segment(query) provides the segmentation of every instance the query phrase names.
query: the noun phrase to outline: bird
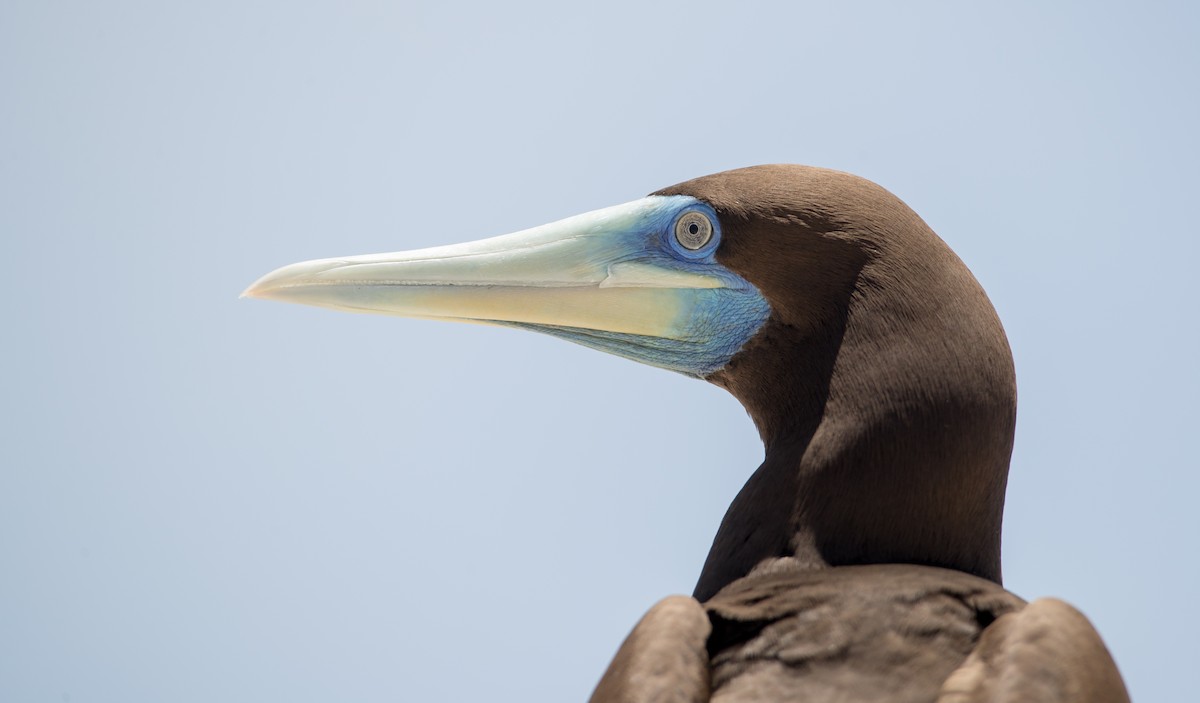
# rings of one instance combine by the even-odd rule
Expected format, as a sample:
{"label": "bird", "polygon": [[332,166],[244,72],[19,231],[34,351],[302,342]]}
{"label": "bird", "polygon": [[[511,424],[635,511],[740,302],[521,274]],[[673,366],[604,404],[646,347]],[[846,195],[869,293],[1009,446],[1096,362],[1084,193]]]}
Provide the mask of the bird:
{"label": "bird", "polygon": [[663,702],[876,701],[971,703],[1010,701],[1129,701],[1128,693],[1112,656],[1087,618],[1065,601],[1049,598],[1027,602],[1001,586],[1001,520],[1016,417],[1016,380],[1010,347],[996,311],[967,267],[914,211],[882,186],[848,173],[808,166],[777,164],[736,169],[688,180],[642,198],[508,235],[416,251],[304,261],[269,272],[244,292],[245,296],[362,312],[499,325],[535,331],[713,383],[740,401],[762,437],[765,458],[733,500],[716,533],[692,596],[669,596],[652,607],[631,631],[592,693],[592,703]]}

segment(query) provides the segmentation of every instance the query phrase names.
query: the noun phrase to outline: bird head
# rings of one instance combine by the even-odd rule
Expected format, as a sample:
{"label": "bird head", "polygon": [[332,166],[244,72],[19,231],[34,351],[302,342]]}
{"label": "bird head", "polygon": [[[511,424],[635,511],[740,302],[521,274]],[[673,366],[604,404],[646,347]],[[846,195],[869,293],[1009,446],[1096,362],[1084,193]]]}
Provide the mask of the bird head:
{"label": "bird head", "polygon": [[727,516],[712,553],[720,558],[705,593],[738,576],[766,557],[805,553],[809,563],[840,564],[904,561],[953,567],[999,581],[1000,520],[1015,418],[1015,382],[1008,344],[993,307],[964,264],[912,210],[885,189],[853,175],[803,166],[775,165],[733,170],[688,181],[633,201],[497,238],[416,251],[315,260],[285,266],[256,281],[244,295],[351,311],[511,326],[543,333],[718,384],[738,398],[755,421],[768,452],[756,476],[770,474],[775,500],[735,502],[729,514],[749,514],[740,528]]}

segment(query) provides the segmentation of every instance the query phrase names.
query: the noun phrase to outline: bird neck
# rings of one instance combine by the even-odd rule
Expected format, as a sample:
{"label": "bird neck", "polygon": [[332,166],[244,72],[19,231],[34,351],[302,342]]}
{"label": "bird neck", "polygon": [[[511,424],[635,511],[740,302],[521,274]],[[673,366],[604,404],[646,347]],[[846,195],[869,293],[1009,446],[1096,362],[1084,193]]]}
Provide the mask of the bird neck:
{"label": "bird neck", "polygon": [[938,417],[912,407],[905,415],[881,412],[873,417],[848,420],[834,398],[817,418],[793,425],[792,434],[767,437],[765,458],[732,502],[718,530],[694,593],[702,602],[735,580],[785,559],[790,568],[817,569],[849,565],[896,563],[920,564],[954,569],[1001,583],[1000,534],[1011,434],[1002,429],[987,431],[988,427],[1011,425],[1011,420],[966,407],[959,418]]}
{"label": "bird neck", "polygon": [[[739,398],[756,424],[765,445],[765,460],[745,484],[724,517],[694,594],[703,601],[729,583],[782,558],[794,567],[813,569],[855,564],[908,563],[952,568],[1000,583],[1000,529],[1015,417],[1015,388],[1010,354],[1000,324],[979,289],[978,295],[943,296],[936,310],[862,310],[872,301],[857,299],[859,313],[828,321],[820,334],[800,333],[785,323],[771,322],[730,366],[709,378]],[[938,320],[939,327],[917,335],[903,325],[863,327],[855,320]]]}

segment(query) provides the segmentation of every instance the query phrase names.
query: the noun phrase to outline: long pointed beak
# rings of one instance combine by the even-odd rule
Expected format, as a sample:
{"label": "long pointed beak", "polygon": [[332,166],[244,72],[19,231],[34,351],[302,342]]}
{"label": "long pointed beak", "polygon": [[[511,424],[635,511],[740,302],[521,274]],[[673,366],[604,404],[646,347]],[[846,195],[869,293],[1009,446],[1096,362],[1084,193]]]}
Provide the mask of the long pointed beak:
{"label": "long pointed beak", "polygon": [[413,251],[308,261],[276,269],[245,290],[244,296],[315,305],[347,311],[513,325],[551,332],[657,365],[675,366],[596,342],[598,334],[608,340],[614,335],[657,339],[695,345],[703,343],[704,330],[697,330],[698,311],[720,291],[753,290],[752,286],[709,258],[701,260],[673,255],[667,239],[669,226],[680,209],[701,206],[696,200],[682,196],[654,196],[581,215],[525,231],[468,243]]}

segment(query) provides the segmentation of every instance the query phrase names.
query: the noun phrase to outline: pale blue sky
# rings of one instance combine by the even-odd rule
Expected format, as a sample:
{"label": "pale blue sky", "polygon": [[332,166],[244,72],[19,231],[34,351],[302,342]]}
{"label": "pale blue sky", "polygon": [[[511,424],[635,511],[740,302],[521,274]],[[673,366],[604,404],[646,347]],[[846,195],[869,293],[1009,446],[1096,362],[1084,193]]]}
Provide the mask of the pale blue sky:
{"label": "pale blue sky", "polygon": [[1005,585],[1027,599],[1052,594],[1077,604],[1103,633],[1137,700],[1179,700],[1192,689],[1198,605],[1197,311],[1198,16],[1195,3],[1007,3],[971,8],[954,3],[600,4],[584,9],[548,4],[22,2],[0,3],[0,224],[7,266],[0,283],[5,369],[0,381],[0,700],[18,702],[492,700],[583,701],[628,629],[662,595],[690,591],[723,510],[762,455],[755,433],[738,404],[715,387],[552,339],[511,330],[362,316],[236,299],[246,285],[273,267],[301,259],[412,248],[499,234],[630,199],[693,176],[761,162],[799,162],[847,170],[877,181],[907,201],[953,246],[989,291],[1014,345],[1021,398],[1005,528]]}

